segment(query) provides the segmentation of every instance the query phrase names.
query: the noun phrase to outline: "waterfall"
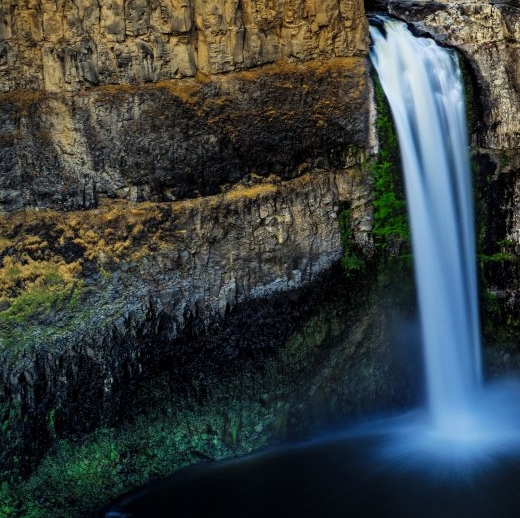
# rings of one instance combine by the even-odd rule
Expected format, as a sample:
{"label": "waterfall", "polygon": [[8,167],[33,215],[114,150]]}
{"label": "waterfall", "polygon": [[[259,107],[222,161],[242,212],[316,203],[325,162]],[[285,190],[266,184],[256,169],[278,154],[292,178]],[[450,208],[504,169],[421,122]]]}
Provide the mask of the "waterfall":
{"label": "waterfall", "polygon": [[435,428],[456,433],[465,426],[481,384],[481,353],[477,295],[475,246],[470,166],[463,89],[457,58],[453,51],[440,47],[431,39],[414,37],[403,22],[379,18],[378,25],[370,28],[372,43],[370,55],[391,108],[398,134],[404,174],[423,342],[428,408]]}
{"label": "waterfall", "polygon": [[421,409],[368,422],[338,435],[319,437],[307,443],[221,463],[208,463],[197,471],[181,471],[169,479],[123,497],[104,517],[147,516],[152,508],[158,516],[170,516],[174,507],[182,516],[247,516],[278,517],[297,516],[301,518],[357,516],[414,517],[419,516],[488,518],[517,516],[520,505],[520,382],[517,376],[483,387],[477,297],[475,245],[470,171],[461,76],[455,54],[429,39],[413,37],[403,22],[378,19],[378,26],[370,28],[372,40],[371,57],[392,110],[400,143],[412,240],[426,370],[428,417]]}

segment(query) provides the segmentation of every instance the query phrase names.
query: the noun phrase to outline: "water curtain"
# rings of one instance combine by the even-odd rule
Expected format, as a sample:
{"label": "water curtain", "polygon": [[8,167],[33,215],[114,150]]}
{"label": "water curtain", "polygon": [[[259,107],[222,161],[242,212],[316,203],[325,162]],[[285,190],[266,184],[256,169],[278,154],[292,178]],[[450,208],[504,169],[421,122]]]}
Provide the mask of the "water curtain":
{"label": "water curtain", "polygon": [[428,406],[435,428],[448,431],[468,413],[481,383],[481,360],[471,179],[463,89],[457,58],[453,51],[439,46],[431,39],[414,37],[403,22],[380,18],[370,29],[372,43],[370,55],[391,108],[398,135],[404,173],[423,341]]}

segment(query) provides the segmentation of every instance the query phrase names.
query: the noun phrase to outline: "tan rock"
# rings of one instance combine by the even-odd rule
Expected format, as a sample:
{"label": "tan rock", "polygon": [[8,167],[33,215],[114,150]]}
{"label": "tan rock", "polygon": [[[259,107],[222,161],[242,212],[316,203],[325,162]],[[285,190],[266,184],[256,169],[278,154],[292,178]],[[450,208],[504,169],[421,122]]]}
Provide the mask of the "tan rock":
{"label": "tan rock", "polygon": [[390,11],[417,25],[445,43],[457,47],[468,59],[479,82],[480,95],[485,105],[483,113],[483,126],[473,138],[473,144],[488,148],[503,149],[511,149],[520,148],[520,120],[517,116],[520,111],[520,91],[518,57],[520,53],[520,15],[517,8],[503,4],[469,1],[439,2],[424,11],[416,1],[415,7],[407,2],[401,2],[393,0],[390,4]]}
{"label": "tan rock", "polygon": [[[119,42],[120,43],[125,40],[125,35],[126,23],[124,5],[123,0],[100,0],[101,11],[100,26],[100,30],[106,39]],[[134,8],[136,5],[134,2]]]}
{"label": "tan rock", "polygon": [[367,27],[362,0],[286,0],[158,0],[78,0],[71,2],[19,0],[0,0],[0,92],[19,88],[44,89],[54,92],[79,90],[98,84],[143,82],[193,76],[197,70],[212,74],[237,70],[285,59],[301,61],[334,57],[365,55],[367,48]]}

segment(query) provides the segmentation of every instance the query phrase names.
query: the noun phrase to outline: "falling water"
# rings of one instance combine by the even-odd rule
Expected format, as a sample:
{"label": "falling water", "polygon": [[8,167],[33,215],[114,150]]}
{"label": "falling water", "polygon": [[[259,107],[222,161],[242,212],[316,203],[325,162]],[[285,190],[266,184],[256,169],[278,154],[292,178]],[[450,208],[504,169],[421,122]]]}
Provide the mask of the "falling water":
{"label": "falling water", "polygon": [[371,57],[390,105],[398,133],[404,172],[420,312],[426,371],[426,380],[429,408],[435,427],[445,431],[454,431],[463,426],[481,383],[481,368],[472,197],[463,89],[456,55],[451,51],[440,47],[431,39],[414,37],[403,22],[384,20],[384,27],[371,27],[372,46]]}
{"label": "falling water", "polygon": [[357,516],[413,517],[424,516],[448,518],[462,516],[477,518],[517,516],[520,505],[520,382],[512,378],[486,387],[482,382],[477,299],[474,235],[468,152],[462,85],[455,55],[426,38],[414,38],[403,23],[380,19],[377,28],[370,28],[373,42],[371,56],[392,109],[400,141],[411,227],[425,356],[429,419],[421,410],[375,421],[335,436],[319,437],[311,442],[222,463],[196,467],[122,498],[109,509],[105,518],[149,516],[152,508],[155,516],[170,516],[173,507],[179,516],[239,517],[243,516],[278,517],[297,516],[301,518]]}

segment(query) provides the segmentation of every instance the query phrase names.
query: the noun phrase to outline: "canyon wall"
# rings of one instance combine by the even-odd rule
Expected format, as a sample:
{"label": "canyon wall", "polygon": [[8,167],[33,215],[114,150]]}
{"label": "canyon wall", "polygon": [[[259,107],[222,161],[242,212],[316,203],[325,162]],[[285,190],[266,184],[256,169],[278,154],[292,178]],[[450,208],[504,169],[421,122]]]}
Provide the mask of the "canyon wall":
{"label": "canyon wall", "polygon": [[223,185],[236,182],[250,174],[266,176],[273,173],[286,180],[315,168],[332,169],[344,163],[345,155],[353,148],[367,149],[369,128],[369,94],[367,72],[362,58],[350,57],[317,62],[275,64],[243,72],[181,79],[143,85],[113,85],[98,87],[72,95],[52,95],[45,92],[14,91],[0,96],[0,159],[2,166],[0,177],[0,207],[7,211],[19,210],[23,207],[54,208],[64,210],[95,207],[101,197],[119,198],[135,201],[171,201],[188,196],[216,194]]}
{"label": "canyon wall", "polygon": [[29,0],[2,0],[0,15],[0,68],[1,72],[0,91],[24,88],[53,91],[74,91],[101,84],[150,82],[194,75],[199,70],[209,74],[233,71],[286,59],[304,60],[357,55],[366,50],[367,42],[363,4],[358,0],[293,0],[260,2],[255,0],[46,0],[39,2]]}
{"label": "canyon wall", "polygon": [[[371,90],[365,58],[369,39],[362,1],[320,2],[293,0],[285,2],[167,0],[150,2],[94,1],[49,1],[42,2],[2,0],[0,13],[0,209],[5,212],[94,209],[107,200],[173,203],[188,197],[210,202],[206,197],[228,191],[235,184],[251,185],[261,178],[283,183],[310,174],[319,185],[321,175],[348,176],[347,167],[364,160],[374,146]],[[23,237],[23,224],[16,230],[4,231],[3,257],[14,257],[13,241]],[[327,232],[335,233],[335,257],[341,252],[338,223],[331,216]],[[9,307],[21,290],[3,290],[4,306]],[[353,227],[358,242],[366,242],[366,232]],[[40,253],[39,260],[54,255],[53,250]],[[339,196],[335,203],[353,201]],[[333,251],[323,249],[324,257]]]}
{"label": "canyon wall", "polygon": [[[220,340],[198,356],[231,364],[273,346],[279,336],[269,323],[275,312],[249,312],[237,325],[239,329],[254,327],[257,337],[252,347],[242,347],[240,330],[221,335],[215,331],[251,304],[276,302],[277,314],[297,319],[306,313],[305,304],[293,304],[302,288],[315,282],[339,260],[346,237],[364,257],[372,255],[372,216],[369,159],[377,148],[372,88],[367,64],[368,30],[362,1],[152,0],[0,0],[0,306],[1,381],[0,416],[2,427],[0,464],[7,473],[21,469],[14,459],[21,458],[26,473],[56,437],[71,437],[113,423],[141,380],[159,368],[162,360],[181,378],[190,378],[190,351],[176,352],[183,342],[214,333]],[[483,253],[491,259],[484,268],[491,290],[515,314],[520,300],[511,279],[520,251],[520,130],[517,120],[520,106],[520,15],[514,2],[389,2],[369,2],[411,23],[415,31],[459,49],[465,63],[475,163]],[[339,214],[347,214],[346,229],[340,229]]]}
{"label": "canyon wall", "polygon": [[[288,182],[273,180],[237,186],[224,194],[180,202],[132,204],[110,201],[88,212],[22,212],[1,218],[9,250],[0,279],[4,291],[17,290],[16,283],[22,278],[27,287],[10,303],[5,297],[0,322],[2,351],[0,417],[5,430],[1,437],[0,471],[31,470],[32,464],[52,442],[53,433],[61,437],[81,436],[99,426],[110,426],[128,415],[141,379],[152,379],[162,370],[171,370],[175,387],[183,383],[191,389],[196,380],[238,369],[253,357],[261,364],[281,347],[281,340],[292,332],[314,303],[298,294],[302,287],[314,284],[313,300],[326,299],[328,281],[322,286],[318,279],[339,260],[342,246],[336,226],[341,203],[349,199],[354,224],[369,245],[370,220],[367,216],[371,189],[357,163],[342,171],[307,174]],[[201,348],[194,339],[210,334],[215,341]],[[28,306],[35,297],[38,305],[33,311],[20,309]]]}
{"label": "canyon wall", "polygon": [[[368,46],[367,27],[362,1],[318,2],[307,0],[263,3],[249,0],[219,1],[48,1],[42,2],[3,0],[0,9],[0,93],[0,208],[7,211],[28,207],[69,209],[95,207],[100,195],[140,201],[147,199],[168,201],[188,196],[215,194],[222,184],[235,182],[251,173],[280,175],[284,180],[318,164],[332,167],[341,162],[341,154],[349,145],[367,149],[369,127],[367,78],[364,58]],[[276,63],[264,69],[258,66]]]}
{"label": "canyon wall", "polygon": [[[347,236],[362,253],[371,255],[371,191],[366,163],[375,146],[372,92],[367,64],[368,28],[362,1],[152,0],[44,0],[0,0],[0,254],[0,341],[2,349],[0,420],[3,424],[1,465],[6,472],[27,471],[53,440],[53,434],[68,438],[116,421],[136,386],[170,358],[169,369],[189,378],[190,352],[175,353],[179,340],[207,335],[250,304],[284,294],[277,308],[291,323],[291,298],[338,262],[343,250],[338,215],[348,209]],[[254,318],[259,348],[271,347],[278,331],[270,329],[271,314]],[[241,352],[241,341],[221,340],[214,355],[232,362]]]}
{"label": "canyon wall", "polygon": [[520,129],[516,115],[520,107],[520,66],[518,60],[520,49],[520,9],[511,2],[473,2],[469,1],[449,2],[407,2],[389,1],[389,12],[411,23],[419,33],[430,34],[439,42],[457,48],[468,60],[478,83],[478,94],[480,98],[481,108],[479,113],[481,126],[473,135],[472,145],[494,149],[520,149]]}

